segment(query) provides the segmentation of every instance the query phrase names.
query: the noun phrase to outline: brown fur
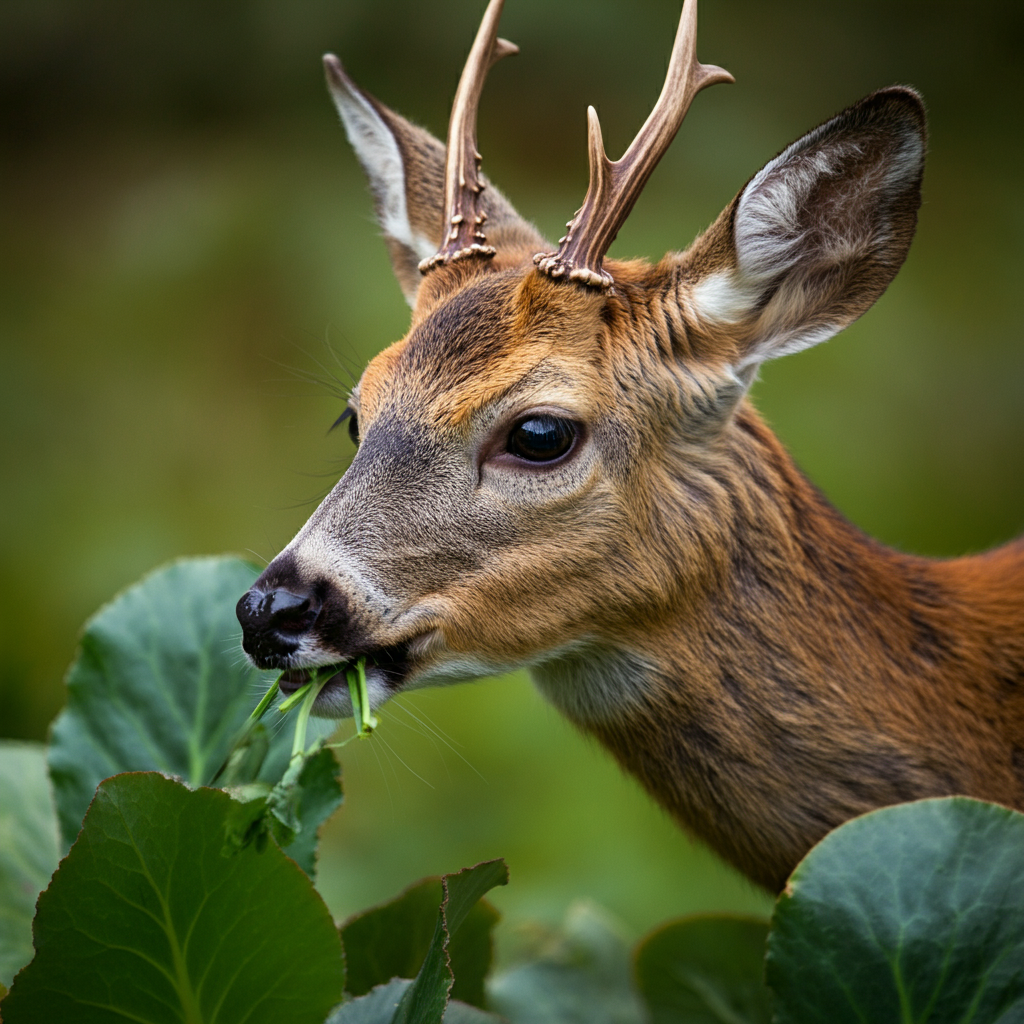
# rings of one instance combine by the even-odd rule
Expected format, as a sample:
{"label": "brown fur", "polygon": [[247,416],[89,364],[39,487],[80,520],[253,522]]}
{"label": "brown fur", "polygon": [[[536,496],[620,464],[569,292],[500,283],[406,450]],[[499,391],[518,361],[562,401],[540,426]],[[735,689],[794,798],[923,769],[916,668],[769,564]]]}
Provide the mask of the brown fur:
{"label": "brown fur", "polygon": [[1018,757],[1024,729],[1024,542],[987,555],[941,563],[900,555],[872,542],[839,516],[799,474],[780,445],[749,406],[740,410],[723,440],[718,511],[721,540],[705,573],[710,585],[688,596],[680,613],[637,622],[627,643],[657,655],[656,687],[635,713],[591,727],[617,757],[683,823],[756,881],[777,890],[808,846],[848,818],[886,804],[927,796],[969,794],[1024,809],[1024,778]]}
{"label": "brown fur", "polygon": [[[608,749],[678,821],[760,885],[776,891],[809,847],[842,821],[873,808],[925,796],[967,794],[1024,809],[1024,540],[984,555],[942,562],[902,555],[875,543],[842,518],[802,475],[744,396],[758,361],[822,339],[865,311],[888,284],[907,253],[919,201],[924,112],[908,90],[887,90],[869,98],[796,143],[746,188],[694,247],[657,263],[605,261],[616,285],[609,293],[549,280],[530,263],[537,232],[502,208],[492,236],[499,255],[438,268],[417,283],[411,332],[371,362],[352,398],[363,442],[350,470],[256,587],[314,591],[324,608],[290,665],[331,663],[401,648],[404,667],[373,676],[377,704],[395,690],[527,665],[546,696]],[[439,146],[375,101],[405,155],[410,219],[425,225],[440,202]],[[538,408],[570,418],[581,432],[571,456],[549,467],[519,463],[503,448],[511,426]],[[750,225],[771,213],[756,192],[772,186],[797,196],[795,221],[768,239],[768,271]],[[340,686],[320,710],[344,714],[347,698]],[[400,253],[395,273],[409,276],[409,258]],[[828,171],[800,177],[825,160]]]}

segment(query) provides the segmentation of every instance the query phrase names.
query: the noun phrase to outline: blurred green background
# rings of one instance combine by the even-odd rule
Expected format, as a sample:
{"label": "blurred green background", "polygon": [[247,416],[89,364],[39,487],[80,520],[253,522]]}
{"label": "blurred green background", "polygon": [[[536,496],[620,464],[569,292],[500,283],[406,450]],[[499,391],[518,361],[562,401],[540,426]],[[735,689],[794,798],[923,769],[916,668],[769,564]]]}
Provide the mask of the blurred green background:
{"label": "blurred green background", "polygon": [[[402,334],[409,318],[372,220],[368,194],[321,85],[320,53],[337,50],[358,83],[443,137],[454,86],[483,1],[200,0],[5,0],[0,7],[0,481],[0,736],[41,738],[63,699],[61,679],[85,616],[148,569],[178,555],[234,550],[267,560],[291,537],[352,456],[345,432],[325,433],[342,402],[317,376],[348,383],[373,353]],[[918,237],[903,272],[871,313],[832,343],[766,367],[754,397],[812,479],[859,525],[891,545],[937,556],[984,549],[1024,529],[1024,124],[1024,7],[1020,3],[884,0],[702,0],[699,55],[732,71],[739,84],[703,93],[612,251],[655,257],[688,243],[757,168],[788,142],[863,94],[894,81],[917,85],[931,108],[931,145]],[[604,755],[546,708],[521,676],[408,697],[388,713],[375,741],[345,750],[347,804],[326,829],[320,886],[337,916],[372,903],[420,876],[505,854],[513,883],[494,898],[512,920],[556,918],[572,898],[596,897],[636,932],[669,915],[704,909],[766,910],[768,900],[682,835]],[[613,157],[628,143],[658,94],[678,14],[678,0],[509,0],[501,29],[523,52],[494,70],[481,107],[480,144],[486,172],[552,238],[586,191],[585,104],[597,105]]]}

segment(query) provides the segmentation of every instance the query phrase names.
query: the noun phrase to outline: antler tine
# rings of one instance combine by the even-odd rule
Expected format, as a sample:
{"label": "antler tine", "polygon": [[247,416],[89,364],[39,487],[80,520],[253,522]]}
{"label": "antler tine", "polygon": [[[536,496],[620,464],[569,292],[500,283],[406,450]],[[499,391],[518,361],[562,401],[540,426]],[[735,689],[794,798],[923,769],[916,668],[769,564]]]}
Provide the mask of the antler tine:
{"label": "antler tine", "polygon": [[599,120],[593,107],[588,107],[588,134],[590,169],[590,183],[583,205],[567,226],[568,230],[555,254],[536,254],[534,261],[542,272],[554,278],[566,277],[592,287],[609,288],[613,283],[611,276],[602,269],[603,258],[632,209],[641,191],[680,127],[694,97],[701,89],[719,82],[734,82],[732,75],[717,66],[699,64],[696,57],[697,0],[685,0],[663,88],[654,109],[625,153],[618,161],[610,161],[605,152]]}
{"label": "antler tine", "polygon": [[497,37],[496,33],[505,0],[490,0],[469,55],[456,92],[448,130],[445,175],[444,210],[445,235],[437,254],[421,262],[418,268],[424,273],[436,266],[471,256],[491,257],[496,253],[494,247],[487,245],[483,227],[486,217],[480,202],[480,195],[484,188],[479,175],[480,154],[477,150],[476,127],[479,100],[488,71],[502,57],[520,52],[515,44]]}

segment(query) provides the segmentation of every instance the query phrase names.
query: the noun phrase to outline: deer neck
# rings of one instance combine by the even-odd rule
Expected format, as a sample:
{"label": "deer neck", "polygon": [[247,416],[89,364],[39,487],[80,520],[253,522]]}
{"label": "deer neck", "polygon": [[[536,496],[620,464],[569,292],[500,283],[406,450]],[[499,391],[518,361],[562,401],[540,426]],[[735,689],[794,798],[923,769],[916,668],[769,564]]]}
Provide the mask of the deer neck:
{"label": "deer neck", "polygon": [[[573,645],[532,671],[540,690],[581,728],[597,736],[673,816],[749,876],[776,890],[810,846],[842,821],[873,808],[925,796],[965,793],[1019,804],[1024,797],[1024,779],[1007,765],[1004,791],[981,793],[969,765],[990,763],[1007,746],[995,736],[984,662],[973,655],[957,624],[970,610],[942,564],[901,555],[871,540],[840,516],[805,478],[751,407],[743,405],[729,433],[728,457],[714,462],[715,488],[690,478],[679,481],[690,492],[703,485],[713,496],[717,559],[697,571],[676,562],[663,536],[659,556],[681,583],[653,613],[642,613],[613,638]],[[950,735],[965,749],[962,759],[949,756]],[[964,707],[964,686],[972,692],[973,706]],[[1024,649],[1017,667],[1024,691]]]}

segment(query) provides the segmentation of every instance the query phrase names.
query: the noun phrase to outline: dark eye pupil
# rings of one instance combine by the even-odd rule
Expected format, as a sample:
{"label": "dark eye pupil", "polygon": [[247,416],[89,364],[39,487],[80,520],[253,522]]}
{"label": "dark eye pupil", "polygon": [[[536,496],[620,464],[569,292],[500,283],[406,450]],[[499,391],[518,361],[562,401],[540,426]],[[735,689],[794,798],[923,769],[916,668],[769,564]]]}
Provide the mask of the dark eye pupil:
{"label": "dark eye pupil", "polygon": [[358,446],[360,438],[357,415],[353,412],[349,418],[348,425],[348,432],[350,437],[354,444]]}
{"label": "dark eye pupil", "polygon": [[575,438],[575,430],[569,422],[550,416],[540,416],[526,420],[514,427],[509,436],[507,448],[510,453],[530,461],[539,462],[553,461],[569,450]]}

